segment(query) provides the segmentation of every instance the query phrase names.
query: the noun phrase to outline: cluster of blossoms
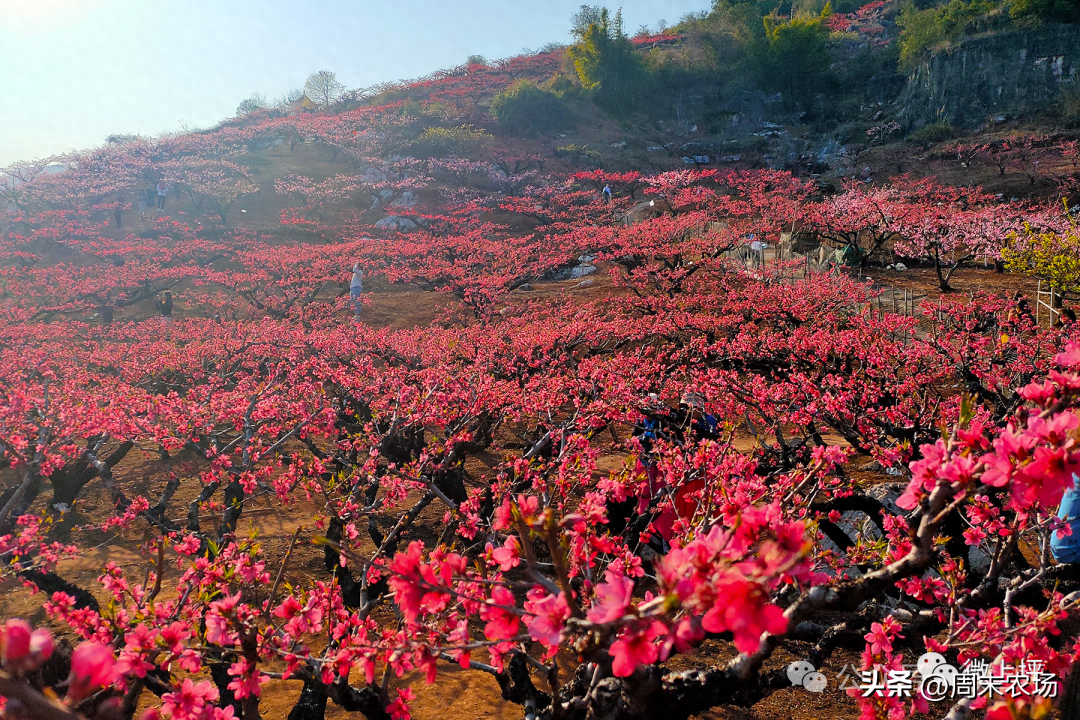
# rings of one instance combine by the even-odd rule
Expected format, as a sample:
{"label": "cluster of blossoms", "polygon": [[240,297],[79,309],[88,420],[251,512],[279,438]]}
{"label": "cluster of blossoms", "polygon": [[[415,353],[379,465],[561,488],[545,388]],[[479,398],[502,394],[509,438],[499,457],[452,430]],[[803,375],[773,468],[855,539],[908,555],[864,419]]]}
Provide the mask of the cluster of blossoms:
{"label": "cluster of blossoms", "polygon": [[38,670],[54,656],[55,644],[52,632],[44,628],[33,629],[25,620],[9,618],[0,629],[0,685],[5,702],[2,711],[17,717],[26,712],[33,717],[41,717],[42,709],[53,708],[76,707],[94,692],[111,686],[121,680],[122,670],[110,647],[96,640],[82,642],[63,659],[63,664],[71,667],[64,683],[66,693],[61,700],[39,694],[24,678]]}

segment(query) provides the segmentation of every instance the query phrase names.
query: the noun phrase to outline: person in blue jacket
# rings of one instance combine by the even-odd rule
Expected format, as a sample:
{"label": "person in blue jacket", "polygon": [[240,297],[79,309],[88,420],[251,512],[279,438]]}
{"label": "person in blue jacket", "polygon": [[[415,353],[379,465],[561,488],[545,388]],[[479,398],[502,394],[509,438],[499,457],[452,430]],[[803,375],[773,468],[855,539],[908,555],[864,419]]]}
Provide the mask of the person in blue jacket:
{"label": "person in blue jacket", "polygon": [[1071,530],[1071,534],[1060,538],[1058,531],[1054,531],[1051,536],[1050,543],[1051,552],[1058,563],[1080,563],[1080,488],[1078,484],[1079,478],[1074,474],[1073,479],[1073,485],[1064,495],[1057,516],[1067,524]]}

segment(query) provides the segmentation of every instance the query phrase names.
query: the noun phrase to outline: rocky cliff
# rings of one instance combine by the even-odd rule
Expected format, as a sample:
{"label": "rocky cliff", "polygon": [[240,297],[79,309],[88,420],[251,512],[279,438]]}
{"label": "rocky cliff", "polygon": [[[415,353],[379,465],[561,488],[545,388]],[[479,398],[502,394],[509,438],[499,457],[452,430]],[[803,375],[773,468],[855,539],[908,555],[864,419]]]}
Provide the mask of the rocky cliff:
{"label": "rocky cliff", "polygon": [[907,85],[897,102],[900,118],[906,125],[916,127],[930,122],[947,121],[957,127],[974,128],[994,120],[1026,116],[1053,108],[1064,83],[1072,81],[1080,67],[1080,25],[1055,25],[1043,25],[1035,30],[1015,31],[969,38],[931,56],[909,77]]}

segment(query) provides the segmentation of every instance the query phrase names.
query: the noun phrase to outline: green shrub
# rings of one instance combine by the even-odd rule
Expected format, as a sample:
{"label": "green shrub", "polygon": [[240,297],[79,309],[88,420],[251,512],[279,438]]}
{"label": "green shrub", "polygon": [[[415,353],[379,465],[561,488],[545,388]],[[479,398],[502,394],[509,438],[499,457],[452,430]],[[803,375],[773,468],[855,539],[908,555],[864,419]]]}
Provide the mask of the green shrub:
{"label": "green shrub", "polygon": [[492,139],[491,135],[469,125],[463,125],[449,128],[435,127],[428,127],[411,146],[413,154],[419,157],[443,157],[449,155],[459,155],[470,151],[484,145]]}
{"label": "green shrub", "polygon": [[1009,7],[1010,17],[1025,24],[1037,23],[1042,21],[1055,22],[1076,22],[1080,16],[1080,2],[1076,0],[1014,0]]}
{"label": "green shrub", "polygon": [[424,120],[429,123],[442,122],[453,122],[464,115],[459,108],[446,102],[437,101],[421,102],[414,99],[409,99],[403,105],[400,111],[402,115],[414,119]]}
{"label": "green shrub", "polygon": [[557,93],[546,90],[527,80],[520,80],[495,96],[490,107],[490,112],[501,127],[511,134],[520,135],[531,135],[555,131],[565,126],[568,114],[562,98]]}
{"label": "green shrub", "polygon": [[1072,125],[1080,121],[1080,83],[1074,80],[1064,83],[1061,87],[1061,96],[1059,101],[1061,118]]}
{"label": "green shrub", "polygon": [[543,89],[557,94],[564,99],[567,93],[573,93],[581,87],[565,74],[558,72],[540,86]]}
{"label": "green shrub", "polygon": [[901,28],[899,61],[902,69],[913,70],[928,52],[943,44],[957,40],[967,32],[983,29],[989,25],[998,5],[990,0],[952,0],[944,5],[919,11],[914,4],[906,4],[897,17],[897,25]]}
{"label": "green shrub", "polygon": [[776,16],[769,16],[763,19],[768,43],[759,44],[759,78],[762,86],[767,89],[781,92],[786,101],[808,109],[813,96],[824,91],[829,86],[831,75],[831,59],[827,43],[828,31],[823,25],[821,17],[803,18],[797,17],[781,23]]}
{"label": "green shrub", "polygon": [[939,121],[937,122],[928,124],[914,131],[908,135],[908,140],[914,143],[921,144],[925,144],[944,141],[953,137],[955,133],[953,126],[947,121]]}
{"label": "green shrub", "polygon": [[[575,16],[575,28],[572,32],[581,39],[566,51],[584,88],[592,92],[597,105],[616,115],[623,116],[637,109],[646,94],[646,85],[649,78],[644,62],[622,30],[621,11],[610,22],[607,9],[583,7],[583,12]],[[585,10],[596,11],[589,14]],[[581,28],[587,20],[589,24]]]}
{"label": "green shrub", "polygon": [[562,146],[556,147],[555,152],[556,157],[561,157],[569,159],[573,165],[581,164],[598,165],[600,161],[600,154],[596,151],[589,148],[588,145],[578,144],[568,144]]}

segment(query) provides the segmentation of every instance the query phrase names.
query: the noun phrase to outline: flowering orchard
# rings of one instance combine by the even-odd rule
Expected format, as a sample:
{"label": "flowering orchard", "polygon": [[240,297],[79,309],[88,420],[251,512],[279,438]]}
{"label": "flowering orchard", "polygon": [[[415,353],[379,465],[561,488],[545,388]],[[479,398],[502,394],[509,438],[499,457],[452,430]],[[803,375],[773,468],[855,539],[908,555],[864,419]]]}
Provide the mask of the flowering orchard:
{"label": "flowering orchard", "polygon": [[[802,275],[799,262],[748,270],[730,255],[752,236],[774,242],[791,229],[835,247],[882,248],[935,265],[944,286],[967,260],[996,259],[1024,220],[1050,232],[1067,221],[1052,207],[1008,205],[981,192],[903,178],[878,186],[852,185],[827,198],[799,178],[777,171],[544,174],[545,157],[526,154],[420,160],[403,155],[409,116],[368,106],[338,114],[262,118],[210,132],[130,143],[64,159],[65,173],[20,172],[18,203],[0,224],[0,572],[7,591],[36,592],[45,612],[33,623],[10,618],[0,630],[0,690],[9,718],[257,719],[267,685],[289,679],[303,682],[289,719],[321,720],[329,704],[374,720],[409,718],[416,695],[405,679],[434,684],[448,667],[495,676],[503,698],[531,718],[685,718],[720,705],[747,707],[790,685],[775,657],[801,651],[819,667],[840,647],[863,646],[862,668],[894,668],[931,650],[955,662],[1042,662],[1064,688],[1080,649],[1074,632],[1080,583],[1050,556],[1057,507],[1079,467],[1080,338],[1072,325],[1038,328],[1024,308],[998,295],[948,297],[918,317],[873,311],[874,287],[842,272]],[[347,294],[354,261],[378,293],[401,283],[442,300],[435,322],[395,330],[354,322]],[[347,169],[321,180],[294,173],[260,179],[243,162],[268,140],[299,136],[333,148]],[[181,189],[192,211],[155,217],[136,232],[109,226],[116,194],[160,179]],[[74,582],[64,571],[94,542],[136,537],[141,561],[102,564],[96,583]],[[588,261],[601,268],[600,293],[535,296],[523,289]],[[284,202],[275,235],[227,225],[241,199],[259,192]],[[863,718],[899,718],[931,709],[916,693],[854,697]],[[271,550],[253,506],[266,503],[298,520],[296,531]],[[1049,700],[1017,694],[989,699],[992,718],[1038,717]],[[423,81],[452,93],[508,66]],[[147,308],[165,290],[184,294],[183,311],[158,319]],[[730,661],[693,657],[706,637],[730,645]],[[649,198],[664,210],[635,224],[619,220]],[[963,698],[950,717],[967,717],[988,700]],[[674,655],[689,655],[697,670],[671,669]],[[297,566],[302,553],[319,553],[319,567]]]}

